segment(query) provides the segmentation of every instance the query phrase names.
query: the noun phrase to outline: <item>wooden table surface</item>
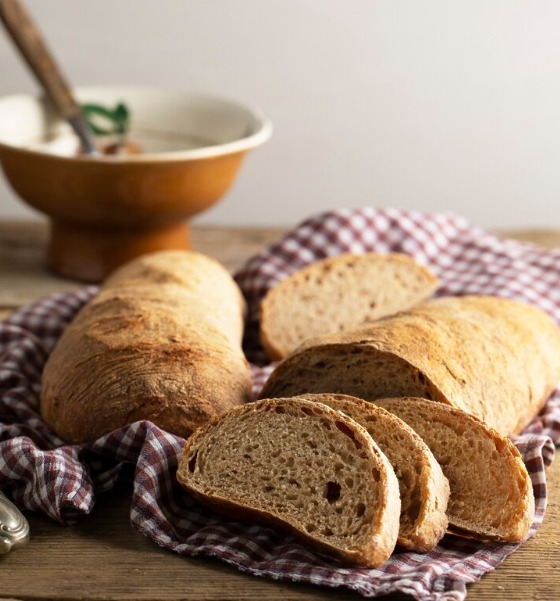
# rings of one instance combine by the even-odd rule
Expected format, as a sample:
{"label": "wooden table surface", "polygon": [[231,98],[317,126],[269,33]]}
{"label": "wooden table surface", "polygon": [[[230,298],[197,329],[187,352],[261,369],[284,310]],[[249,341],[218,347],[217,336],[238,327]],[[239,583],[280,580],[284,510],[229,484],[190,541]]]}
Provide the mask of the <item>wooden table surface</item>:
{"label": "wooden table surface", "polygon": [[[137,600],[170,601],[185,599],[192,601],[224,601],[261,600],[268,601],[355,600],[363,598],[351,592],[278,582],[242,574],[215,560],[183,558],[157,547],[130,526],[128,516],[131,493],[125,484],[101,496],[92,514],[74,526],[66,527],[38,515],[28,515],[31,528],[31,539],[28,545],[0,558],[0,599],[34,600],[111,601]],[[560,460],[556,460],[548,472],[550,502],[544,522],[537,535],[506,560],[503,565],[468,588],[468,601],[552,601],[560,598]],[[0,223],[0,317],[35,299],[59,291],[75,289],[82,284],[57,278],[46,272],[43,265],[47,228],[41,223],[5,223]],[[282,229],[194,228],[192,245],[199,251],[215,257],[232,270],[263,245],[277,238]],[[560,247],[560,231],[508,231],[510,236],[552,247]],[[393,600],[411,599],[406,596],[392,595]]]}

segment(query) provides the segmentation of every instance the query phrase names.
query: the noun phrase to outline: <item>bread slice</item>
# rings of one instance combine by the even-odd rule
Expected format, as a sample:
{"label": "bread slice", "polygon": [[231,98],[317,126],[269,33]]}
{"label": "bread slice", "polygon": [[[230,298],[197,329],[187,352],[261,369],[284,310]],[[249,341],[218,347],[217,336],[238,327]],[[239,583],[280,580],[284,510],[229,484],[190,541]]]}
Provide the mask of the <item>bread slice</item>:
{"label": "bread slice", "polygon": [[179,463],[177,477],[180,484],[201,501],[227,517],[258,522],[280,527],[327,553],[344,561],[368,567],[378,567],[386,561],[395,547],[399,525],[400,503],[397,479],[387,459],[363,427],[345,415],[324,405],[299,398],[264,400],[233,409],[198,430],[188,439]]}
{"label": "bread slice", "polygon": [[366,429],[389,460],[399,481],[401,504],[400,526],[398,543],[401,547],[418,552],[426,552],[434,548],[444,535],[448,525],[446,510],[449,497],[449,484],[440,467],[429,448],[414,430],[399,418],[379,406],[351,396],[331,394],[309,394],[302,398],[322,403],[346,414]]}
{"label": "bread slice", "polygon": [[479,539],[518,542],[525,538],[534,518],[534,499],[531,481],[520,454],[511,441],[476,418],[458,409],[428,400],[415,398],[377,399],[376,404],[395,414],[410,425],[429,446],[449,481],[451,493],[447,510],[451,531]]}
{"label": "bread slice", "polygon": [[261,396],[270,398],[324,392],[349,394],[369,401],[378,398],[408,396],[422,397],[452,405],[478,417],[505,435],[518,433],[539,411],[557,384],[560,377],[560,327],[543,311],[527,303],[491,296],[438,297],[393,316],[387,317],[356,331],[322,336],[308,340],[278,366],[265,384]]}
{"label": "bread slice", "polygon": [[316,335],[349,330],[410,307],[430,296],[437,289],[438,281],[434,274],[408,255],[397,253],[366,253],[362,254],[345,254],[321,260],[289,276],[269,291],[262,302],[260,320],[260,334],[261,342],[272,361],[282,359],[306,339]]}

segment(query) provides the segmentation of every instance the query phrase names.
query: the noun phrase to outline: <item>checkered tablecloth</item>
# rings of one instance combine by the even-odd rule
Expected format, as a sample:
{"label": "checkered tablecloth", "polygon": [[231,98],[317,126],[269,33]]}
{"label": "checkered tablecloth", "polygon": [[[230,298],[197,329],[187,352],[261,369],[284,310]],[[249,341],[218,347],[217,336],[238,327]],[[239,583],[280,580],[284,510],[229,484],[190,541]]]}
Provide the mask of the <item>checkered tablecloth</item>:
{"label": "checkered tablecloth", "polygon": [[[399,591],[425,601],[460,601],[466,597],[466,585],[496,567],[520,545],[512,544],[484,544],[446,536],[430,554],[398,552],[380,569],[356,569],[331,562],[286,536],[268,528],[225,520],[198,504],[175,483],[175,470],[184,441],[147,422],[137,422],[84,445],[66,445],[43,424],[38,409],[42,367],[58,338],[79,309],[97,292],[95,286],[52,296],[22,308],[0,324],[0,487],[21,509],[42,513],[64,524],[84,518],[94,507],[96,495],[111,488],[119,477],[133,478],[132,524],[158,545],[187,556],[211,555],[254,575],[334,587],[346,587],[371,598]],[[256,396],[273,366],[267,365],[257,337],[259,303],[266,291],[288,274],[318,259],[346,252],[405,252],[431,268],[441,281],[439,295],[492,294],[527,301],[546,311],[560,324],[560,250],[549,250],[497,237],[453,215],[382,209],[364,208],[328,212],[311,218],[248,261],[235,276],[251,307],[244,345],[252,366]],[[543,412],[515,441],[522,454],[532,479],[536,500],[536,518],[529,534],[533,535],[543,520],[547,501],[545,468],[553,459],[555,445],[560,445],[560,390],[556,391]]]}

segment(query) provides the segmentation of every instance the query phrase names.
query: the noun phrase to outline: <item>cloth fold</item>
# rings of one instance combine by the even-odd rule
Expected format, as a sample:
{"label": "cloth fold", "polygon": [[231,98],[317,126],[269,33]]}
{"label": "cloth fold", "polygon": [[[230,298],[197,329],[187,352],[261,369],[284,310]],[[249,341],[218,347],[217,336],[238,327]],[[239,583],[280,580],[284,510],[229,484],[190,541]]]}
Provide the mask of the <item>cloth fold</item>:
{"label": "cloth fold", "polygon": [[[396,552],[381,569],[353,568],[334,563],[288,537],[268,528],[226,520],[200,505],[176,484],[175,473],[184,440],[142,420],[83,445],[67,445],[48,429],[39,414],[40,379],[44,363],[67,325],[98,288],[88,287],[77,291],[50,296],[22,308],[0,323],[0,488],[22,509],[38,512],[67,525],[83,518],[93,509],[97,495],[112,488],[122,475],[134,478],[130,522],[158,545],[185,556],[214,556],[247,573],[277,579],[348,588],[370,598],[400,591],[422,601],[463,601],[467,585],[493,569],[520,546],[516,544],[483,543],[447,536],[431,553]],[[260,301],[269,288],[294,271],[321,258],[347,252],[405,252],[431,268],[442,282],[438,295],[491,294],[522,300],[542,308],[560,324],[560,250],[549,250],[495,236],[457,216],[385,209],[364,208],[329,211],[309,219],[253,257],[234,275],[250,306],[244,347],[251,366],[256,397],[273,366],[268,364],[258,341],[258,314]],[[545,466],[552,462],[556,445],[560,445],[560,390],[556,390],[541,413],[514,442],[521,452],[533,482],[537,514],[529,535],[533,535],[543,520],[547,501]]]}

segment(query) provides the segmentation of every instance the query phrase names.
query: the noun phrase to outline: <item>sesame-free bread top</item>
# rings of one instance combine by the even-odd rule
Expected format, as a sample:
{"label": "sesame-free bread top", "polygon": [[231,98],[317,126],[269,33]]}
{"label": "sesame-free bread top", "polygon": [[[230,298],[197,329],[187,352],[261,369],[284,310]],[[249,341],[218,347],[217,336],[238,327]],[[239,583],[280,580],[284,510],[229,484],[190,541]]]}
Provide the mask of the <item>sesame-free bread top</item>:
{"label": "sesame-free bread top", "polygon": [[538,413],[560,379],[560,328],[545,312],[527,303],[498,297],[474,296],[442,297],[426,301],[413,308],[354,331],[318,337],[307,341],[277,366],[263,388],[262,397],[289,396],[311,392],[330,392],[347,394],[368,400],[387,397],[411,396],[427,398],[454,406],[478,417],[504,435],[517,433]]}
{"label": "sesame-free bread top", "polygon": [[349,417],[322,404],[299,398],[264,400],[233,409],[199,429],[188,439],[179,462],[177,477],[180,484],[203,503],[229,518],[272,525],[288,531],[305,542],[334,557],[353,564],[377,568],[388,559],[395,547],[399,526],[400,502],[398,484],[391,465],[365,429]]}
{"label": "sesame-free bread top", "polygon": [[346,395],[328,394],[309,394],[298,397],[322,403],[346,414],[365,428],[389,460],[398,479],[401,499],[401,512],[398,545],[404,548],[419,552],[427,552],[434,548],[446,532],[448,524],[446,510],[449,497],[449,484],[431,450],[415,431],[404,421],[376,404]]}
{"label": "sesame-free bread top", "polygon": [[432,401],[415,398],[376,399],[376,404],[391,412],[409,424],[427,444],[440,464],[450,484],[450,496],[447,510],[451,532],[479,539],[518,542],[526,537],[534,517],[534,499],[531,481],[519,452],[510,440],[474,417],[458,409]]}
{"label": "sesame-free bread top", "polygon": [[362,254],[345,254],[320,260],[296,272],[283,280],[268,292],[261,305],[260,320],[260,334],[261,342],[271,360],[280,360],[305,340],[316,335],[349,330],[412,306],[429,297],[437,288],[438,280],[430,270],[407,255],[399,253],[366,253]]}
{"label": "sesame-free bread top", "polygon": [[195,252],[177,251],[162,251],[141,257],[122,267],[107,279],[96,296],[79,311],[54,348],[44,368],[41,395],[41,413],[46,422],[60,437],[69,442],[87,441],[137,420],[150,420],[167,431],[185,436],[214,416],[234,406],[252,399],[249,369],[241,348],[245,306],[241,293],[228,271],[215,260]]}

